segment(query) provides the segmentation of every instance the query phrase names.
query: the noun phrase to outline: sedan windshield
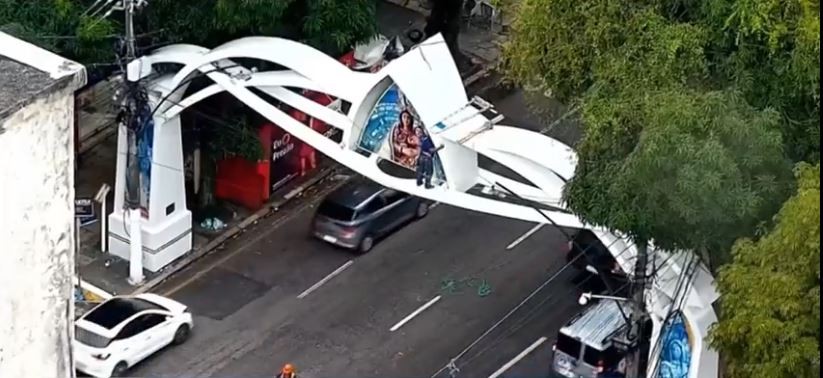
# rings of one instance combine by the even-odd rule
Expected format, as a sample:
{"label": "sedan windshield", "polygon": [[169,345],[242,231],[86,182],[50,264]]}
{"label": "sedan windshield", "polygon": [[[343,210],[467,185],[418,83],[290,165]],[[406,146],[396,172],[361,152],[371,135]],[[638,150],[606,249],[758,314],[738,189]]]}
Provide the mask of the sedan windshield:
{"label": "sedan windshield", "polygon": [[98,334],[86,329],[79,326],[75,326],[75,339],[79,342],[86,345],[96,348],[104,348],[110,344],[111,340],[104,336]]}

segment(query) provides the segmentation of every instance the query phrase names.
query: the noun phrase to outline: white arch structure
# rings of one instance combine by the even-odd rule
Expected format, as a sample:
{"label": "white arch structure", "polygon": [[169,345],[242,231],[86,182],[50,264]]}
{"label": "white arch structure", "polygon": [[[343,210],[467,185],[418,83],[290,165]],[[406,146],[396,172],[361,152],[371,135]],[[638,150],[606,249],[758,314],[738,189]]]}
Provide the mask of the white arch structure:
{"label": "white arch structure", "polygon": [[[124,211],[126,133],[122,126],[119,134],[115,210],[110,217],[109,243],[112,253],[129,260],[129,245],[142,246],[145,267],[155,272],[192,248],[192,217],[185,204],[184,173],[179,115],[183,110],[210,96],[225,91],[289,133],[342,164],[384,186],[457,207],[532,222],[547,223],[544,217],[533,207],[467,193],[470,188],[500,183],[518,194],[535,202],[563,209],[561,196],[564,183],[575,173],[576,153],[569,147],[545,135],[509,126],[490,125],[490,120],[471,105],[456,67],[440,35],[429,39],[375,73],[355,72],[320,51],[294,41],[269,37],[247,37],[230,42],[213,49],[181,44],[158,49],[129,66],[143,77],[152,77],[150,98],[155,112],[148,219],[143,219],[139,234],[142,244],[127,233],[129,222]],[[437,146],[442,146],[438,153],[446,180],[430,190],[417,186],[414,180],[388,175],[377,166],[378,154],[364,155],[355,150],[364,126],[380,96],[395,84],[402,92]],[[717,353],[708,348],[703,339],[716,317],[711,305],[717,298],[711,275],[701,266],[685,296],[682,312],[691,333],[692,360],[689,377],[717,377]],[[662,318],[677,299],[675,286],[687,253],[670,254],[656,251],[666,264],[658,273],[649,291],[647,304],[654,322],[653,338],[660,336]],[[610,249],[625,272],[633,272],[635,250],[627,239],[606,230],[590,227],[569,212],[544,210],[545,215],[561,226],[592,229]],[[254,88],[342,131],[342,141],[338,143],[307,127],[249,89]],[[327,94],[352,104],[346,114],[322,106],[287,88],[302,88]],[[532,184],[522,183],[479,168],[478,154],[484,155],[518,173]],[[253,58],[278,64],[283,70],[256,72],[232,62],[238,58]],[[206,75],[214,84],[183,98],[189,79],[197,75]],[[155,75],[154,64],[173,63],[184,66],[175,74]]]}

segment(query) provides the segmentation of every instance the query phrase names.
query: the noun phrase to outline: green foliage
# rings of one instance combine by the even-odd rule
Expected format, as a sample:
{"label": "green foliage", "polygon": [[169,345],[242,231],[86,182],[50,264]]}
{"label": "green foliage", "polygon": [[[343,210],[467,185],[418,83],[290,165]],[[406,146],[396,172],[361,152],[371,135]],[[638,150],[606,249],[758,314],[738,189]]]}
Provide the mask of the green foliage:
{"label": "green foliage", "polygon": [[780,110],[783,116],[781,127],[790,153],[794,160],[819,161],[820,31],[819,0],[705,0],[701,10],[703,14],[702,20],[715,34],[709,42],[709,49],[723,53],[711,57],[717,68],[717,76],[726,78],[743,91],[749,101],[756,106],[763,107],[769,106]]}
{"label": "green foliage", "polygon": [[[212,127],[218,128],[209,133],[207,147],[208,155],[215,161],[229,157],[239,157],[249,161],[256,162],[263,158],[263,150],[255,128],[251,123],[247,116],[242,115],[235,118],[233,122],[226,124],[213,124]],[[230,126],[227,131],[226,126]]]}
{"label": "green foliage", "polygon": [[305,17],[302,23],[302,32],[306,42],[322,50],[336,55],[347,50],[357,42],[361,42],[377,34],[376,23],[376,2],[368,0],[306,0],[307,13],[312,17]]}
{"label": "green foliage", "polygon": [[801,164],[797,170],[798,192],[785,203],[776,218],[777,222],[773,229],[757,241],[742,239],[733,248],[733,262],[721,269],[717,282],[722,296],[721,304],[723,319],[711,332],[712,344],[724,352],[729,365],[730,376],[734,378],[806,378],[819,377],[820,361],[819,342],[820,326],[820,163],[815,166]]}
{"label": "green foliage", "polygon": [[[155,0],[136,16],[136,32],[144,37],[137,40],[142,47],[172,43],[191,43],[212,47],[239,37],[254,35],[280,36],[303,40],[327,52],[338,53],[374,35],[376,31],[376,6],[373,1],[360,0]],[[122,12],[114,12],[105,20],[84,16],[84,12],[94,0],[0,0],[0,28],[32,42],[84,63],[112,61],[114,56],[113,43],[117,35],[123,35]]]}
{"label": "green foliage", "polygon": [[627,7],[626,3],[606,0],[524,0],[519,9],[521,16],[516,19],[511,40],[505,47],[504,67],[514,81],[548,87],[561,100],[566,102],[582,97],[593,86],[625,91],[650,89],[691,81],[704,75],[706,70],[703,58],[704,31],[698,26],[682,23],[670,23],[650,6],[640,3]]}
{"label": "green foliage", "polygon": [[574,178],[568,183],[565,193],[571,207],[587,221],[625,231],[642,240],[653,240],[663,248],[683,248],[720,252],[726,250],[736,238],[750,234],[759,222],[773,214],[787,193],[789,165],[783,155],[777,115],[774,111],[754,109],[735,93],[727,91],[701,92],[673,87],[618,103],[613,97],[590,96],[583,109],[583,121],[587,126],[585,135],[578,148],[582,161]]}
{"label": "green foliage", "polygon": [[110,19],[106,20],[92,19],[82,14],[93,1],[89,0],[74,1],[66,0],[0,0],[0,30],[61,54],[69,58],[79,60],[85,63],[110,62],[114,56],[112,46],[114,33],[118,30],[117,24]]}
{"label": "green foliage", "polygon": [[752,235],[758,224],[772,216],[791,186],[789,166],[785,158],[819,160],[819,3],[815,0],[646,0],[627,2],[603,0],[522,0],[517,10],[509,43],[505,46],[503,67],[513,81],[549,92],[562,101],[581,104],[584,138],[578,147],[579,161],[576,176],[567,187],[566,196],[571,208],[589,222],[624,231],[662,246],[687,248],[723,255],[737,237]]}

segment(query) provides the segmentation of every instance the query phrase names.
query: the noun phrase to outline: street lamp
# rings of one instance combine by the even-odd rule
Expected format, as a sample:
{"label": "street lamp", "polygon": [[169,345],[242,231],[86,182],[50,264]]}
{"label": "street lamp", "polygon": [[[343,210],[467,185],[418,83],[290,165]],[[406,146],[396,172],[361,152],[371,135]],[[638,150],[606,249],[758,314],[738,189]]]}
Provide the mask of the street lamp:
{"label": "street lamp", "polygon": [[581,306],[587,305],[591,299],[606,299],[618,301],[629,301],[629,299],[627,298],[611,296],[601,295],[596,295],[590,292],[586,293],[582,293],[578,301]]}

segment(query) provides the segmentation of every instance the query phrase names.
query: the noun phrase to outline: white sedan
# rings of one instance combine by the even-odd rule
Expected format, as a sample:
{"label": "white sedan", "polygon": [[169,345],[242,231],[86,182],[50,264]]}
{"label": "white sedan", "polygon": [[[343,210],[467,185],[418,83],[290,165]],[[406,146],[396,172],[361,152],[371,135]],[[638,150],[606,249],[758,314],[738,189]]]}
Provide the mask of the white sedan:
{"label": "white sedan", "polygon": [[83,373],[99,378],[108,378],[114,376],[122,376],[128,369],[159,350],[171,344],[180,344],[188,338],[193,325],[192,316],[185,305],[173,300],[154,294],[140,294],[133,296],[117,296],[107,300],[85,314],[75,322],[75,335],[73,346],[76,369]]}

